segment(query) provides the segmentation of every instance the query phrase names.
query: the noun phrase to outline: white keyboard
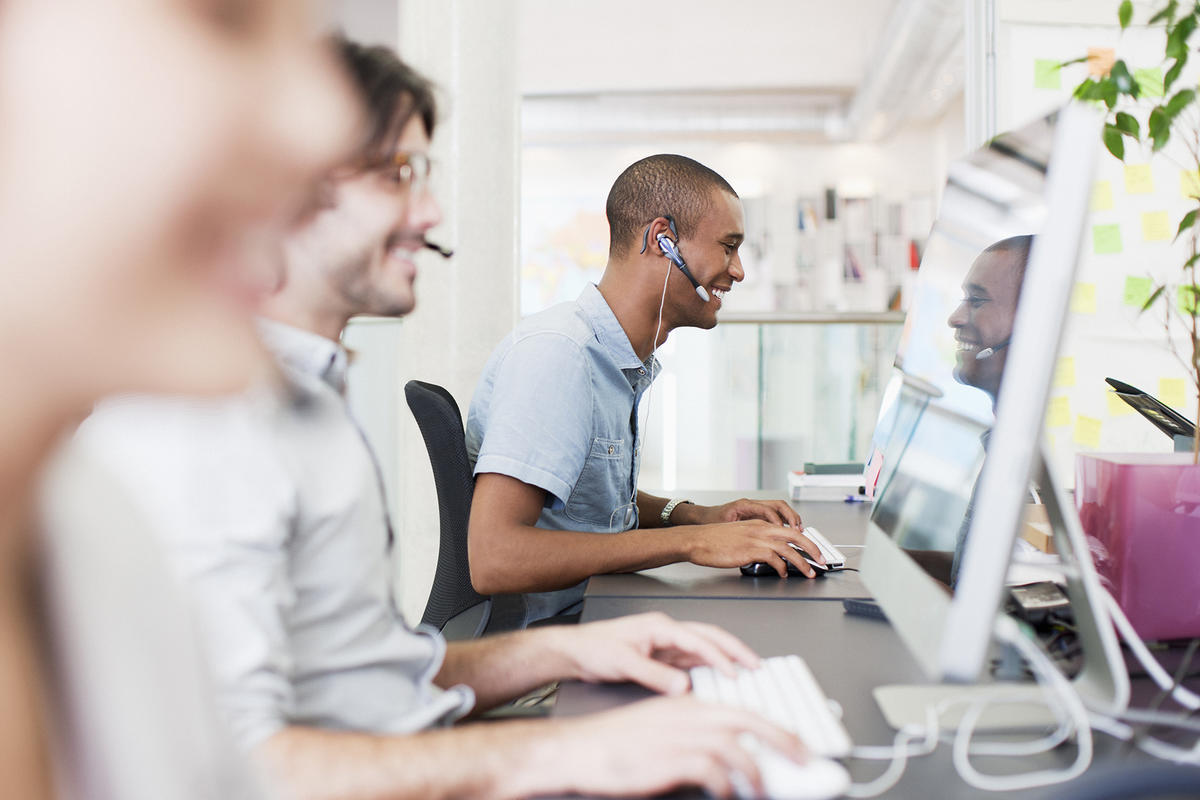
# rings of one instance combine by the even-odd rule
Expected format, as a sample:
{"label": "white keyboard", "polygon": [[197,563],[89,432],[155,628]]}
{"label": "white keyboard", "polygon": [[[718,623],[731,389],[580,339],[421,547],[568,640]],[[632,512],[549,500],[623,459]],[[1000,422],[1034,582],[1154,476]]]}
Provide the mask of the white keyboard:
{"label": "white keyboard", "polygon": [[816,544],[825,560],[826,565],[831,569],[839,569],[845,566],[846,559],[842,552],[829,542],[819,530],[811,526],[806,526],[800,532]]}
{"label": "white keyboard", "polygon": [[849,754],[852,742],[840,719],[841,707],[827,698],[804,661],[796,655],[765,658],[761,667],[754,670],[739,669],[735,678],[730,678],[711,667],[697,667],[690,670],[693,692],[699,699],[732,706],[759,713],[781,727],[798,735],[811,752],[825,757],[841,757]]}

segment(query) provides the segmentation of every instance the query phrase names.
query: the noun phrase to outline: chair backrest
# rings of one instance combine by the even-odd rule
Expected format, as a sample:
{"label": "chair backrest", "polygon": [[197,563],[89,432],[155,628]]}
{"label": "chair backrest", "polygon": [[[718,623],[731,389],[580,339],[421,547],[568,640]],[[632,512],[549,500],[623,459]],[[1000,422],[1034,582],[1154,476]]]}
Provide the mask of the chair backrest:
{"label": "chair backrest", "polygon": [[451,620],[481,604],[486,604],[472,635],[516,629],[522,625],[524,614],[524,600],[519,595],[493,599],[474,591],[470,577],[467,539],[474,480],[466,448],[462,415],[456,402],[447,390],[435,384],[412,380],[405,385],[406,400],[420,429],[429,454],[438,498],[440,525],[439,551],[436,570],[422,622],[444,631]]}

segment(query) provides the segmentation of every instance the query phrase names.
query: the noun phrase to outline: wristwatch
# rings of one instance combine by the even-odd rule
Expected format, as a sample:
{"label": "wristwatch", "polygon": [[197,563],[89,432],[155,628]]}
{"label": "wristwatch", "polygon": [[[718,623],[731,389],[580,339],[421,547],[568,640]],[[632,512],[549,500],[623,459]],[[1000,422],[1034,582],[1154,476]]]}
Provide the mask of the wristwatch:
{"label": "wristwatch", "polygon": [[660,513],[660,521],[665,526],[671,526],[670,517],[674,509],[681,504],[692,504],[692,501],[680,498],[676,498],[668,501]]}

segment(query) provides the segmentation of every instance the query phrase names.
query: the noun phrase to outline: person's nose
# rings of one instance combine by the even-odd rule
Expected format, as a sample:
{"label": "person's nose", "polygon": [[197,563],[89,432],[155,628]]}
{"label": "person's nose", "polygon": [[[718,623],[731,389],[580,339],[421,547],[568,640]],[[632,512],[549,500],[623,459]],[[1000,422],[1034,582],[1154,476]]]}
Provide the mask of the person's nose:
{"label": "person's nose", "polygon": [[735,252],[730,263],[729,273],[735,282],[740,282],[744,280],[745,274],[739,253]]}
{"label": "person's nose", "polygon": [[440,206],[429,185],[425,184],[412,194],[407,208],[406,221],[408,226],[423,233],[439,225],[443,218]]}
{"label": "person's nose", "polygon": [[968,320],[968,316],[965,307],[966,303],[963,300],[955,309],[947,320],[947,324],[954,329],[958,329],[965,326]]}

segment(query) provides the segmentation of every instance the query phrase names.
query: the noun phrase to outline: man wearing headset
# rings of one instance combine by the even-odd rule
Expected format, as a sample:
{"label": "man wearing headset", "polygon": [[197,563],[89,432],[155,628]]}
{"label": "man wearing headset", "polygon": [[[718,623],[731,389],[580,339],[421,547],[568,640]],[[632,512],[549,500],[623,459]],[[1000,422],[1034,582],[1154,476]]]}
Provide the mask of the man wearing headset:
{"label": "man wearing headset", "polygon": [[144,503],[193,594],[218,682],[218,698],[240,744],[254,755],[282,796],[321,798],[514,798],[560,794],[645,795],[691,784],[728,797],[731,772],[743,773],[760,789],[760,775],[741,737],[748,733],[792,759],[804,757],[798,740],[757,716],[684,697],[654,699],[595,716],[453,725],[463,716],[498,705],[554,680],[634,681],[667,695],[686,693],[690,665],[755,666],[759,660],[736,638],[713,626],[676,622],[662,615],[640,615],[591,625],[554,626],[449,645],[437,632],[410,629],[393,605],[390,578],[391,533],[374,458],[344,402],[347,353],[338,343],[343,327],[357,313],[402,316],[414,308],[415,253],[428,246],[425,233],[440,222],[440,211],[429,189],[427,152],[436,117],[431,86],[388,51],[341,42],[341,56],[366,102],[371,131],[357,154],[327,176],[318,205],[284,241],[285,283],[262,304],[262,336],[286,387],[282,395],[265,390],[228,400],[177,402],[134,400],[103,410],[87,424],[83,436]]}
{"label": "man wearing headset", "polygon": [[641,442],[637,405],[660,368],[653,353],[676,327],[714,328],[723,298],[744,275],[738,251],[744,237],[743,211],[737,194],[721,175],[688,157],[663,154],[642,159],[624,170],[611,188],[605,208],[610,228],[610,257],[599,285],[587,286],[578,299],[527,318],[499,344],[488,362],[471,404],[467,424],[467,444],[477,478],[470,519],[469,550],[472,581],[481,594],[527,593],[527,621],[577,612],[587,578],[595,574],[632,571],[682,561],[724,568],[765,561],[784,577],[789,562],[810,578],[815,572],[788,544],[792,541],[821,563],[819,549],[801,533],[801,519],[784,501],[737,500],[714,508],[653,496],[637,489]]}

